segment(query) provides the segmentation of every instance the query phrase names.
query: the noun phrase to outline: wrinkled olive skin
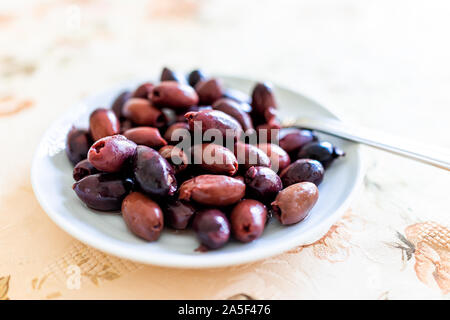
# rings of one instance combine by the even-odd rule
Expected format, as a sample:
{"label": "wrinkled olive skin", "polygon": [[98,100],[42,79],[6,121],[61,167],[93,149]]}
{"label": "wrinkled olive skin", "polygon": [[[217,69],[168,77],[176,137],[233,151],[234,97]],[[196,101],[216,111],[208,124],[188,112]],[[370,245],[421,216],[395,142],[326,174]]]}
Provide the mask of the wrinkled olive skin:
{"label": "wrinkled olive skin", "polygon": [[241,125],[242,129],[246,132],[249,130],[253,129],[253,124],[250,116],[247,112],[243,111],[238,103],[231,99],[222,98],[215,101],[212,106],[213,109],[221,111],[229,115],[235,119]]}
{"label": "wrinkled olive skin", "polygon": [[224,92],[222,81],[218,79],[213,79],[208,80],[199,82],[195,87],[195,91],[197,92],[199,99],[199,105],[210,105],[214,103],[214,102],[222,97]]}
{"label": "wrinkled olive skin", "polygon": [[245,144],[241,142],[237,142],[234,147],[234,152],[236,156],[238,162],[240,166],[242,166],[243,170],[247,170],[249,168],[253,166],[259,166],[270,167],[271,163],[270,158],[260,149],[257,146],[249,144]]}
{"label": "wrinkled olive skin", "polygon": [[267,83],[257,83],[252,92],[252,99],[251,103],[252,109],[252,115],[254,122],[259,123],[257,124],[269,122],[269,119],[266,119],[267,114],[266,113],[267,108],[277,108],[277,104],[274,96],[271,84]]}
{"label": "wrinkled olive skin", "polygon": [[167,141],[161,137],[159,130],[157,128],[149,127],[136,127],[125,131],[123,135],[130,140],[134,142],[138,145],[144,145],[153,148],[157,149],[167,145]]}
{"label": "wrinkled olive skin", "polygon": [[185,83],[186,81],[186,80],[183,75],[177,73],[170,69],[166,67],[164,67],[162,72],[161,74],[160,81],[175,81],[181,83]]}
{"label": "wrinkled olive skin", "polygon": [[121,209],[122,211],[122,216],[127,226],[135,235],[148,241],[156,241],[159,237],[164,226],[163,213],[158,204],[140,192],[132,192],[124,198]]}
{"label": "wrinkled olive skin", "polygon": [[73,165],[75,165],[82,160],[86,159],[88,151],[92,144],[92,140],[88,131],[87,130],[79,129],[72,127],[67,136],[66,143],[66,155]]}
{"label": "wrinkled olive skin", "polygon": [[73,188],[78,197],[90,208],[101,211],[118,211],[121,207],[122,201],[125,197],[133,188],[133,182],[129,179],[124,179],[121,175],[105,173],[96,173],[98,174],[89,175],[74,183]]}
{"label": "wrinkled olive skin", "polygon": [[120,133],[120,123],[118,119],[113,111],[109,109],[100,108],[95,110],[91,113],[89,121],[90,125],[90,133],[94,141],[96,141],[104,137],[111,136]]}
{"label": "wrinkled olive skin", "polygon": [[265,152],[270,159],[271,163],[271,169],[277,172],[281,171],[288,166],[291,162],[290,158],[287,152],[277,145],[275,144],[268,143],[258,144],[258,148]]}
{"label": "wrinkled olive skin", "polygon": [[154,86],[154,84],[149,82],[145,82],[136,88],[136,90],[132,93],[132,97],[135,98],[148,99],[149,95],[151,92]]}
{"label": "wrinkled olive skin", "polygon": [[290,165],[281,172],[280,177],[285,188],[293,184],[301,182],[311,182],[318,186],[322,182],[324,174],[324,168],[321,163],[315,160],[307,159],[299,159]]}
{"label": "wrinkled olive skin", "polygon": [[201,70],[197,69],[189,73],[188,78],[188,82],[190,86],[194,87],[200,82],[206,80],[206,76],[205,75]]}
{"label": "wrinkled olive skin", "polygon": [[[168,127],[164,134],[164,139],[170,143],[173,144],[179,143],[185,139],[183,138],[189,137],[190,140],[189,124],[186,122],[177,122]],[[183,117],[184,119],[184,114]]]}
{"label": "wrinkled olive skin", "polygon": [[158,107],[163,107],[175,109],[185,109],[198,104],[199,98],[195,90],[190,86],[186,84],[181,84],[175,81],[163,81],[158,85],[153,88],[150,98],[153,104]]}
{"label": "wrinkled olive skin", "polygon": [[194,215],[196,212],[196,208],[190,203],[184,201],[176,200],[177,201],[172,201],[166,204],[163,208],[167,225],[175,229],[179,230],[183,230],[187,228]]}
{"label": "wrinkled olive skin", "polygon": [[288,225],[298,223],[307,217],[311,209],[313,208],[317,201],[319,196],[319,191],[315,184],[308,182],[302,182],[291,185],[280,192],[272,203],[272,208],[277,219],[284,225]]}
{"label": "wrinkled olive skin", "polygon": [[76,164],[76,165],[73,170],[73,177],[75,181],[78,181],[85,177],[100,172],[88,161],[90,160],[85,159]]}
{"label": "wrinkled olive skin", "polygon": [[137,146],[136,153],[133,164],[134,175],[137,183],[145,193],[159,197],[171,196],[176,192],[177,184],[172,166],[155,150],[146,146]]}
{"label": "wrinkled olive skin", "polygon": [[161,110],[156,108],[152,105],[150,101],[142,98],[130,98],[125,104],[123,108],[123,116],[130,120],[134,123],[138,125],[145,126],[150,126],[159,128],[164,126],[167,122],[167,119],[165,115]]}
{"label": "wrinkled olive skin", "polygon": [[179,199],[188,201],[192,199],[200,204],[218,206],[225,206],[233,204],[237,202],[244,197],[246,188],[245,184],[242,180],[223,175],[200,175],[186,181],[182,184],[179,190]]}
{"label": "wrinkled olive skin", "polygon": [[328,168],[335,159],[345,155],[343,151],[335,147],[330,143],[326,141],[318,142],[313,142],[309,143],[302,148],[301,149],[298,154],[298,159],[307,158],[312,159],[321,162],[324,168]]}
{"label": "wrinkled olive skin", "polygon": [[222,146],[215,144],[206,144],[194,145],[191,149],[191,153],[194,164],[198,164],[202,168],[207,171],[213,173],[230,175],[231,176],[237,172],[238,168],[238,162],[234,154],[228,149]]}
{"label": "wrinkled olive skin", "polygon": [[130,158],[132,158],[135,154],[137,145],[132,141],[121,135],[115,135],[113,136],[105,137],[95,142],[89,150],[88,155],[88,160],[97,170],[110,173],[119,172]]}
{"label": "wrinkled olive skin", "polygon": [[317,136],[310,130],[293,128],[284,128],[280,130],[279,139],[279,146],[283,149],[288,153],[296,153],[305,145],[313,141],[317,140]]}
{"label": "wrinkled olive skin", "polygon": [[263,233],[267,218],[267,210],[265,205],[257,200],[246,199],[239,202],[233,209],[230,216],[231,228],[233,236],[238,240],[245,243],[250,242],[260,237]]}
{"label": "wrinkled olive skin", "polygon": [[188,157],[187,156],[183,150],[175,146],[169,145],[162,147],[158,152],[160,153],[162,157],[166,159],[173,168],[175,173],[176,174],[177,174],[183,171],[188,167],[189,161]]}
{"label": "wrinkled olive skin", "polygon": [[124,91],[115,99],[111,106],[111,108],[115,114],[117,118],[121,119],[123,115],[122,112],[123,107],[126,101],[131,98],[132,94],[132,93],[128,91]]}
{"label": "wrinkled olive skin", "polygon": [[230,225],[228,220],[225,214],[221,211],[217,209],[206,209],[198,212],[194,218],[193,223],[193,228],[196,233],[199,240],[203,245],[210,249],[217,249],[224,246],[228,242],[230,235]]}
{"label": "wrinkled olive skin", "polygon": [[221,133],[223,137],[230,137],[236,139],[242,135],[243,131],[241,126],[235,119],[221,111],[215,110],[204,110],[196,112],[189,112],[185,114],[185,117],[188,121],[189,126],[191,131],[200,130],[199,126],[201,123],[201,129],[202,133],[210,129],[216,129]]}
{"label": "wrinkled olive skin", "polygon": [[265,167],[258,166],[256,167],[250,167],[247,171],[244,176],[247,187],[248,194],[256,199],[260,200],[264,202],[268,202],[272,201],[283,187],[282,182],[280,178],[274,171],[269,168]]}

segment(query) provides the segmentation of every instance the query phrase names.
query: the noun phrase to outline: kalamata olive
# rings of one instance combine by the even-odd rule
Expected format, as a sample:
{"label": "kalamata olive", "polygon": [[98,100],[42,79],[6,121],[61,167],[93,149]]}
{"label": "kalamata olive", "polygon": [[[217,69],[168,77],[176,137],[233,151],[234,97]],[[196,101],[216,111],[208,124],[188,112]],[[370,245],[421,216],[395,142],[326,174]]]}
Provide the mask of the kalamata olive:
{"label": "kalamata olive", "polygon": [[186,84],[181,84],[175,81],[163,81],[158,85],[153,88],[152,92],[150,97],[153,104],[158,107],[163,107],[175,109],[185,109],[194,105],[197,105],[199,100],[198,96],[194,89],[190,86]]}
{"label": "kalamata olive", "polygon": [[122,205],[122,216],[128,228],[136,235],[148,241],[154,241],[158,239],[162,230],[164,225],[163,216],[163,212],[157,203],[149,198],[145,195],[139,192],[132,192],[124,198]]}
{"label": "kalamata olive", "polygon": [[236,156],[238,162],[242,167],[245,170],[253,166],[260,166],[269,167],[271,166],[271,162],[268,156],[260,149],[257,146],[249,144],[245,144],[241,142],[237,142],[234,147],[234,152]]}
{"label": "kalamata olive", "polygon": [[218,79],[213,78],[211,79],[199,82],[195,87],[195,91],[197,92],[199,99],[199,104],[204,105],[210,105],[214,103],[214,102],[222,97],[224,92],[222,81]]}
{"label": "kalamata olive", "polygon": [[223,246],[228,242],[230,235],[230,225],[226,216],[223,212],[217,209],[207,209],[199,212],[195,215],[193,222],[193,228],[196,233],[199,240],[205,246],[210,249],[215,249],[219,248]]}
{"label": "kalamata olive", "polygon": [[123,108],[123,115],[134,123],[138,125],[144,126],[161,127],[165,125],[167,121],[164,113],[160,110],[154,107],[149,100],[144,99],[140,98],[130,98],[125,104]]}
{"label": "kalamata olive", "polygon": [[329,167],[333,161],[337,158],[345,155],[345,153],[340,149],[334,146],[330,142],[324,141],[321,142],[317,141],[309,143],[301,148],[298,154],[298,158],[303,159],[301,158],[306,158],[316,160],[322,163],[322,164],[325,169]]}
{"label": "kalamata olive", "polygon": [[172,201],[167,203],[163,208],[167,225],[175,229],[180,230],[186,229],[189,223],[193,217],[196,211],[196,209],[191,203],[183,201],[178,200]]}
{"label": "kalamata olive", "polygon": [[74,183],[73,188],[78,197],[89,207],[96,210],[105,211],[116,211],[120,210],[122,202],[126,195],[130,192],[133,187],[133,182],[129,179],[124,179],[121,175],[106,173],[96,173],[98,174],[89,175]]}
{"label": "kalamata olive", "polygon": [[288,153],[297,153],[300,148],[309,143],[317,139],[315,135],[311,130],[292,128],[284,128],[280,130],[279,139],[279,143],[280,147]]}
{"label": "kalamata olive", "polygon": [[186,169],[189,163],[189,160],[187,156],[183,150],[175,146],[169,145],[162,147],[159,151],[162,157],[166,159],[173,168],[176,175]]}
{"label": "kalamata olive", "polygon": [[118,119],[119,117],[119,120],[122,116],[122,109],[126,101],[130,98],[131,98],[132,94],[130,91],[124,91],[115,99],[111,106],[111,108],[115,114]]}
{"label": "kalamata olive", "polygon": [[237,172],[238,166],[238,162],[234,154],[228,149],[222,146],[216,144],[210,143],[212,144],[203,144],[195,145],[191,148],[191,152],[193,159],[193,163],[202,166],[200,167],[209,172],[228,175],[232,176]]}
{"label": "kalamata olive", "polygon": [[255,123],[259,124],[264,123],[270,120],[265,118],[265,113],[267,109],[271,107],[273,108],[277,108],[277,104],[274,95],[271,84],[267,83],[257,83],[252,92],[252,99],[251,103],[252,109],[252,116]]}
{"label": "kalamata olive", "polygon": [[238,103],[231,99],[223,98],[216,100],[212,106],[213,109],[221,111],[229,115],[235,119],[241,126],[244,131],[247,132],[247,130],[253,129],[253,124],[251,118],[249,114],[243,111]]}
{"label": "kalamata olive", "polygon": [[247,106],[242,106],[243,111],[247,112],[251,112],[251,107],[249,103],[251,102],[251,99],[249,95],[239,90],[235,89],[228,88],[224,90],[223,98],[228,98],[233,100],[239,103],[245,104]]}
{"label": "kalamata olive", "polygon": [[113,173],[114,172],[119,172],[126,163],[127,160],[133,157],[136,151],[136,144],[132,141],[121,135],[114,135],[97,140],[90,148],[88,154],[88,160],[95,168],[101,171]]}
{"label": "kalamata olive", "polygon": [[285,188],[290,185],[301,182],[311,182],[318,186],[322,182],[324,173],[324,169],[321,163],[315,160],[307,159],[299,159],[290,165],[281,172],[280,177]]}
{"label": "kalamata olive", "polygon": [[66,154],[68,158],[72,163],[74,165],[82,160],[87,158],[87,154],[91,145],[92,145],[92,140],[87,130],[79,129],[72,127],[67,136],[66,143]]}
{"label": "kalamata olive", "polygon": [[239,202],[233,209],[230,216],[232,234],[236,239],[242,242],[250,242],[260,237],[263,233],[267,217],[267,210],[265,205],[258,201],[250,199],[246,199]]}
{"label": "kalamata olive", "polygon": [[143,191],[150,195],[162,197],[173,195],[176,192],[177,184],[173,169],[169,163],[155,150],[146,146],[137,146],[136,153],[133,165],[136,181]]}
{"label": "kalamata olive", "polygon": [[87,159],[85,159],[81,161],[74,167],[73,172],[73,177],[75,181],[78,181],[85,177],[99,172]]}
{"label": "kalamata olive", "polygon": [[149,82],[145,82],[137,87],[135,91],[132,93],[132,97],[135,98],[148,99],[149,95],[151,92],[154,86],[154,84]]}
{"label": "kalamata olive", "polygon": [[123,118],[120,122],[120,131],[122,135],[125,131],[126,131],[134,127],[133,122],[131,120]]}
{"label": "kalamata olive", "polygon": [[118,119],[113,111],[108,109],[100,108],[95,110],[91,113],[89,122],[90,124],[90,132],[92,137],[94,141],[96,141],[104,137],[111,136],[120,133],[120,124]]}
{"label": "kalamata olive", "polygon": [[201,71],[201,70],[197,69],[189,73],[188,78],[188,82],[190,86],[195,87],[197,83],[198,83],[205,80],[206,78],[205,74]]}
{"label": "kalamata olive", "polygon": [[262,201],[267,202],[272,201],[278,193],[283,187],[282,182],[279,176],[271,169],[266,167],[257,166],[255,167],[250,167],[245,174],[245,181],[249,195],[258,199]]}
{"label": "kalamata olive", "polygon": [[287,152],[277,145],[276,144],[268,143],[261,143],[263,144],[258,144],[258,148],[265,152],[268,156],[270,158],[271,164],[271,169],[277,172],[281,171],[288,166],[291,162],[290,158]]}
{"label": "kalamata olive", "polygon": [[139,145],[144,145],[153,148],[157,149],[166,145],[167,145],[167,141],[161,137],[159,130],[157,128],[149,127],[136,127],[125,131],[123,135],[130,140],[134,142]]}
{"label": "kalamata olive", "polygon": [[183,75],[177,73],[170,69],[166,67],[164,67],[162,72],[161,74],[160,81],[175,81],[181,83],[185,83],[186,81],[186,80]]}
{"label": "kalamata olive", "polygon": [[259,143],[269,143],[277,141],[278,139],[279,134],[281,126],[278,120],[274,120],[274,121],[260,125],[259,124],[256,128]]}
{"label": "kalamata olive", "polygon": [[313,208],[317,201],[319,196],[319,191],[315,184],[310,182],[302,182],[291,185],[280,192],[272,203],[272,208],[277,219],[284,225],[288,225],[300,222],[301,221],[306,218],[311,209]]}
{"label": "kalamata olive", "polygon": [[223,175],[200,175],[184,182],[179,189],[179,199],[189,201],[191,199],[201,204],[219,206],[226,206],[237,202],[244,197],[246,188],[244,182],[238,179]]}
{"label": "kalamata olive", "polygon": [[230,137],[236,139],[240,137],[243,133],[241,125],[233,118],[221,111],[215,110],[204,110],[196,112],[189,112],[184,115],[188,121],[189,125],[191,131],[201,130],[202,133],[204,133],[208,130],[213,129],[218,130],[223,137]]}
{"label": "kalamata olive", "polygon": [[164,139],[170,143],[179,143],[185,139],[183,138],[189,138],[190,140],[189,124],[186,122],[177,122],[168,127],[164,134]]}

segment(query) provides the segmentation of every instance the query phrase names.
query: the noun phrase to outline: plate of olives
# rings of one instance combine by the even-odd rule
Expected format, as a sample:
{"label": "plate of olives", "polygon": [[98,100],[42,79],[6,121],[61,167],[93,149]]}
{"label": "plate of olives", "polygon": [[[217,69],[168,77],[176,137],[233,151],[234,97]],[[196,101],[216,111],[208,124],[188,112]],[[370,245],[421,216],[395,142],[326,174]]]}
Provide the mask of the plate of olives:
{"label": "plate of olives", "polygon": [[220,267],[251,262],[281,253],[296,246],[310,244],[320,239],[345,212],[362,181],[363,171],[359,144],[301,128],[282,127],[282,120],[309,117],[338,119],[333,113],[320,104],[295,91],[268,83],[230,76],[208,76],[198,69],[184,75],[165,68],[158,80],[131,81],[91,96],[75,106],[47,130],[38,146],[33,162],[31,176],[34,192],[43,209],[56,224],[75,238],[93,247],[116,256],[148,264],[184,268]]}

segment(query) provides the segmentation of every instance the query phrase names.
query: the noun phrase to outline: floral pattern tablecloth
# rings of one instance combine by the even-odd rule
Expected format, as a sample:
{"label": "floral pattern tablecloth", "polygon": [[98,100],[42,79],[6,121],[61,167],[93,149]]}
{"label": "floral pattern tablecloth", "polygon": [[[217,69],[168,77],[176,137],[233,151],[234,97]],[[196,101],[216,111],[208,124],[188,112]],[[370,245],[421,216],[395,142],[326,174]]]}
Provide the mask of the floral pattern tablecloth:
{"label": "floral pattern tablecloth", "polygon": [[[335,224],[321,240],[262,261],[233,267],[202,270],[171,269],[144,265],[110,256],[81,243],[60,230],[41,209],[31,189],[29,174],[33,153],[41,136],[50,123],[81,98],[127,79],[158,73],[164,64],[186,71],[199,65],[216,73],[232,73],[286,84],[318,98],[347,120],[389,131],[449,148],[449,48],[441,42],[450,23],[447,18],[450,7],[445,1],[435,1],[435,6],[425,7],[422,1],[371,2],[367,1],[222,1],[180,0],[127,2],[95,0],[4,2],[0,4],[0,123],[2,150],[0,167],[0,299],[78,299],[105,298],[154,299],[158,298],[195,299],[259,298],[264,299],[322,299],[326,298],[363,299],[448,299],[450,287],[449,173],[376,151],[365,150],[366,177],[360,193],[342,219]],[[397,20],[400,10],[403,18]]]}

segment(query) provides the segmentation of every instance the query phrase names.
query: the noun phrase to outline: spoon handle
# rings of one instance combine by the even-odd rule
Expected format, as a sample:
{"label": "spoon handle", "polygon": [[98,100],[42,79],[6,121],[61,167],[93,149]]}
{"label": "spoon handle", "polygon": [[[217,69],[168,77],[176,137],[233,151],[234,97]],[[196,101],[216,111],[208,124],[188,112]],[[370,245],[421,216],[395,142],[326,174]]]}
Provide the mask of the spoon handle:
{"label": "spoon handle", "polygon": [[283,127],[290,127],[294,126],[318,131],[349,140],[354,141],[415,160],[443,169],[450,171],[450,154],[440,154],[435,150],[430,149],[428,146],[421,145],[396,137],[387,135],[383,133],[370,130],[364,128],[347,125],[337,120],[329,119],[302,118],[292,121],[287,121],[283,123]]}

